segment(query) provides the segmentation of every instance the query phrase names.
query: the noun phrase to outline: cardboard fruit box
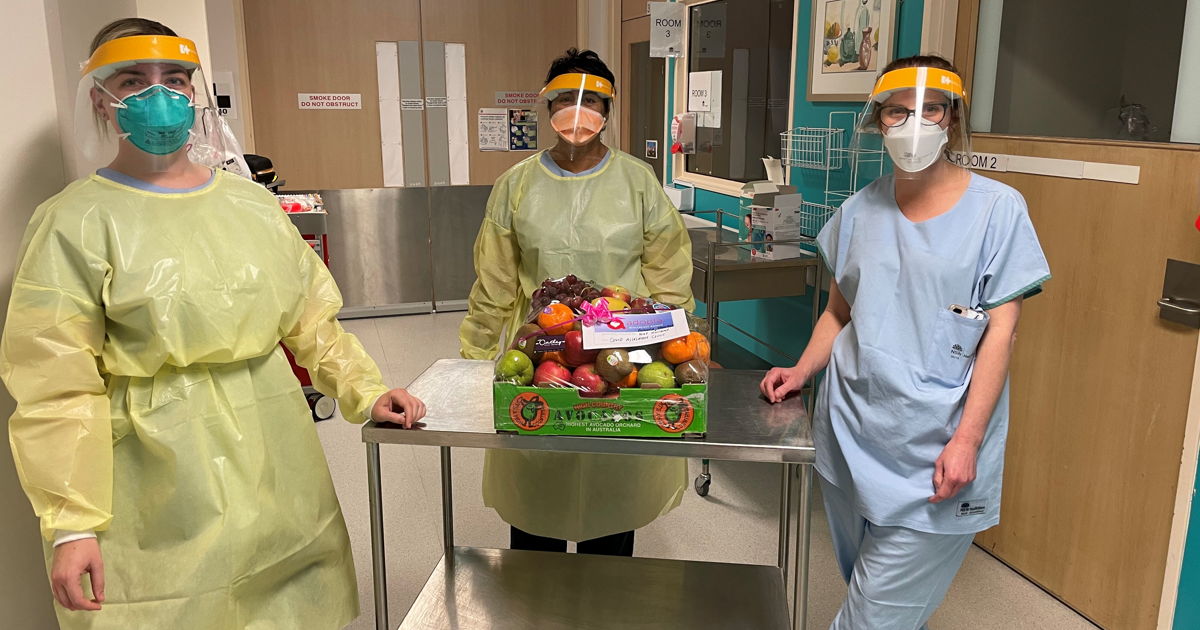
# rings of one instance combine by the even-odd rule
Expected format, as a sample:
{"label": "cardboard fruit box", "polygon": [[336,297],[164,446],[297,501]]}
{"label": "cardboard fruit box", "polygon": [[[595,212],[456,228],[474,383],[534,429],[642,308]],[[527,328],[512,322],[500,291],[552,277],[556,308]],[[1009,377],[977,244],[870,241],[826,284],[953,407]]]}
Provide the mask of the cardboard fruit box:
{"label": "cardboard fruit box", "polygon": [[493,386],[494,424],[497,431],[524,434],[675,438],[704,436],[707,425],[707,384],[686,384],[681,387],[652,389],[632,388],[620,389],[615,397],[584,397],[572,388],[535,387],[496,382]]}
{"label": "cardboard fruit box", "polygon": [[711,349],[706,335],[695,329],[702,322],[676,305],[661,304],[644,297],[633,297],[627,289],[614,285],[600,288],[573,275],[558,279],[546,279],[531,297],[531,308],[524,324],[512,333],[508,348],[496,360],[493,387],[494,426],[497,431],[525,434],[671,438],[704,435],[707,425],[707,384]]}

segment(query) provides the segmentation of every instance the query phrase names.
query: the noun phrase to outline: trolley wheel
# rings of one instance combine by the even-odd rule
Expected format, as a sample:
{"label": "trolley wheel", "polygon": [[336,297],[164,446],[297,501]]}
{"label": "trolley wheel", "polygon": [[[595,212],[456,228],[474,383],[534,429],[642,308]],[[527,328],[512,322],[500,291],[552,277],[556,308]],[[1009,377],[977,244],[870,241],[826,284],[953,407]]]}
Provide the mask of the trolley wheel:
{"label": "trolley wheel", "polygon": [[704,497],[708,495],[709,493],[712,478],[710,473],[702,473],[696,477],[694,484],[695,491],[699,496]]}
{"label": "trolley wheel", "polygon": [[336,410],[336,400],[319,393],[311,393],[306,396],[312,415],[314,422],[318,422],[332,418]]}

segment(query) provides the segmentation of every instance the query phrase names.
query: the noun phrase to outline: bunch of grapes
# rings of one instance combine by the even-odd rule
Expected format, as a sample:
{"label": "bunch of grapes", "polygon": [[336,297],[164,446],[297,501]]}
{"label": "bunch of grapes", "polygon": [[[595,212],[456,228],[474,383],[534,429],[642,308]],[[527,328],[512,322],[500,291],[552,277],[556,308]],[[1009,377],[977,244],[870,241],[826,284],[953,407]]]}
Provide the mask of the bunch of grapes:
{"label": "bunch of grapes", "polygon": [[535,311],[539,311],[555,301],[565,304],[574,311],[578,312],[584,302],[589,302],[600,297],[600,290],[593,285],[572,274],[560,279],[545,279],[539,288],[532,293],[532,306]]}

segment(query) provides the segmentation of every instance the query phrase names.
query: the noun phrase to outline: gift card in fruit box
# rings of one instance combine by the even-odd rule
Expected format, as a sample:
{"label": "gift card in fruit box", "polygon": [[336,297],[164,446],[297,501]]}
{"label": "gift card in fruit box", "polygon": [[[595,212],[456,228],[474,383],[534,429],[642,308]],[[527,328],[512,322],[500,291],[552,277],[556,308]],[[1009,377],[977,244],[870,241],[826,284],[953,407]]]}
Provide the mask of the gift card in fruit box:
{"label": "gift card in fruit box", "polygon": [[690,331],[685,311],[681,309],[645,314],[614,313],[609,321],[582,326],[584,349],[625,348],[639,347],[687,336]]}

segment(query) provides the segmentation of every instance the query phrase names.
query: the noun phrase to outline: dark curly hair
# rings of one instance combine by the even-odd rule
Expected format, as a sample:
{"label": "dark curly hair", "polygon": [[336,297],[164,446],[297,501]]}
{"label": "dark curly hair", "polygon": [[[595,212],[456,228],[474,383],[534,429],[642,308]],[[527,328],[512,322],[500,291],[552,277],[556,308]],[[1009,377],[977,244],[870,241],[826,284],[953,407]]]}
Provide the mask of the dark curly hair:
{"label": "dark curly hair", "polygon": [[[560,75],[572,73],[583,73],[601,77],[609,81],[613,86],[615,92],[616,87],[615,76],[597,53],[591,50],[581,50],[573,47],[566,50],[563,55],[552,61],[544,83],[549,82]],[[605,99],[605,115],[607,116],[610,105]]]}

